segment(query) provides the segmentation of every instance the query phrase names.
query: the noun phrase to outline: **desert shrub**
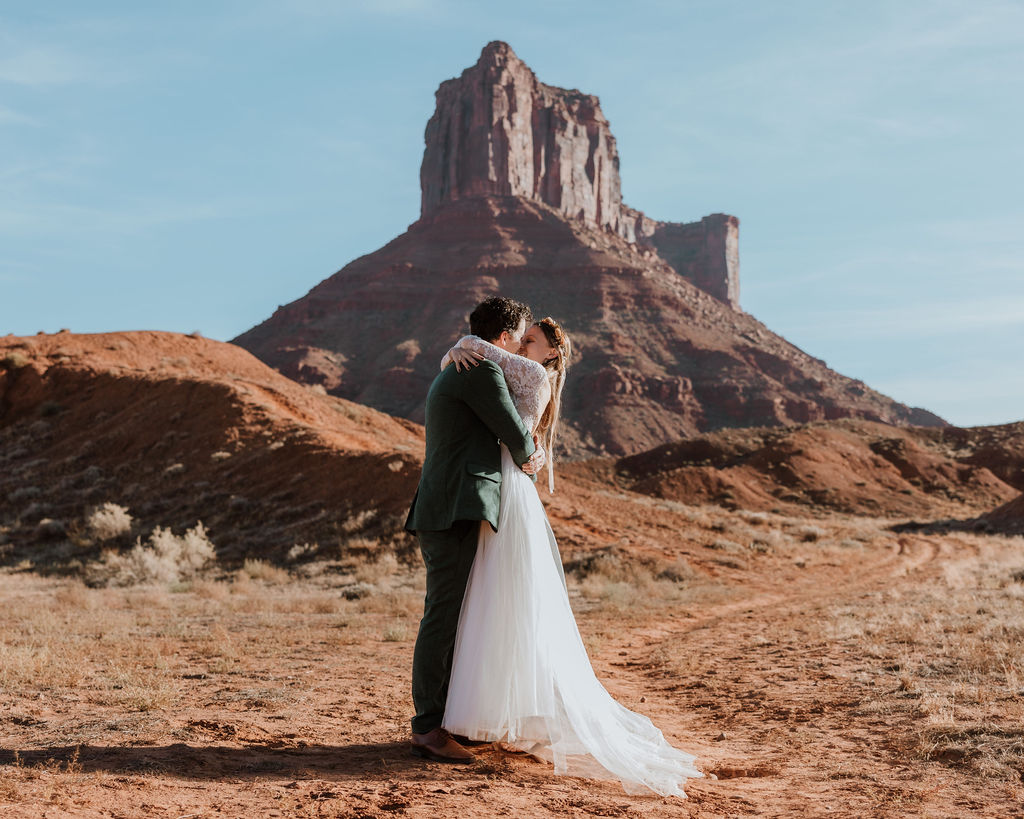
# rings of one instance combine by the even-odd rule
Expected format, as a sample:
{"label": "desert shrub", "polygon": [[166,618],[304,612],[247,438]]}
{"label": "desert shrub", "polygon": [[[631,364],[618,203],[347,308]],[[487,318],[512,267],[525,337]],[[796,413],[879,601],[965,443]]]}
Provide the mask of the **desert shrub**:
{"label": "desert shrub", "polygon": [[151,533],[145,546],[138,538],[132,550],[125,554],[106,552],[99,561],[87,569],[87,579],[94,585],[123,586],[147,583],[172,584],[193,576],[207,563],[215,557],[214,545],[209,541],[205,528],[201,522],[197,522],[196,526],[177,537],[170,529],[158,527]]}
{"label": "desert shrub", "polygon": [[126,534],[130,531],[132,520],[127,508],[114,503],[108,502],[96,508],[91,512],[86,521],[86,528],[93,538],[99,541],[106,541]]}
{"label": "desert shrub", "polygon": [[343,597],[347,600],[359,600],[364,598],[373,594],[374,588],[372,585],[362,582],[359,582],[342,587],[340,591]]}
{"label": "desert shrub", "polygon": [[382,638],[384,642],[405,642],[409,637],[409,631],[402,623],[396,623],[386,628],[383,633]]}
{"label": "desert shrub", "polygon": [[759,535],[752,540],[749,547],[752,552],[759,553],[771,553],[784,546],[792,543],[792,539],[777,529],[772,529]]}
{"label": "desert shrub", "polygon": [[364,529],[377,517],[378,511],[375,509],[366,509],[348,517],[341,525],[341,530],[349,535]]}
{"label": "desert shrub", "polygon": [[651,563],[633,557],[619,548],[609,547],[590,551],[564,564],[565,573],[575,575],[582,580],[595,575],[607,581],[630,583],[648,579],[653,575]]}
{"label": "desert shrub", "polygon": [[252,579],[264,580],[265,582],[276,583],[287,582],[290,577],[288,572],[284,569],[273,565],[265,561],[254,559],[246,559],[244,562],[242,572]]}
{"label": "desert shrub", "polygon": [[817,541],[825,536],[827,532],[819,527],[810,525],[799,527],[797,534],[802,541],[807,542],[813,542]]}
{"label": "desert shrub", "polygon": [[686,559],[681,557],[663,566],[657,574],[657,579],[664,580],[668,580],[677,583],[688,583],[696,579],[697,575],[693,568]]}
{"label": "desert shrub", "polygon": [[649,558],[640,558],[618,547],[592,550],[564,564],[567,580],[578,589],[584,598],[609,611],[629,612],[659,607],[682,599],[696,572],[681,558],[669,563]]}
{"label": "desert shrub", "polygon": [[384,579],[393,575],[398,571],[399,565],[396,556],[391,553],[379,555],[376,560],[362,564],[356,569],[355,576],[358,583],[376,584]]}
{"label": "desert shrub", "polygon": [[319,548],[319,544],[295,544],[292,548],[288,550],[288,555],[284,558],[290,563],[294,563],[299,560],[307,559],[315,555]]}
{"label": "desert shrub", "polygon": [[36,535],[41,538],[46,539],[50,539],[62,537],[66,534],[66,526],[64,522],[58,519],[44,518],[38,522],[36,529]]}
{"label": "desert shrub", "polygon": [[319,543],[304,543],[302,544],[294,544],[287,553],[286,558],[289,562],[295,562],[305,558],[313,557],[319,548]]}
{"label": "desert shrub", "polygon": [[377,538],[363,537],[347,537],[341,541],[339,551],[343,558],[350,560],[369,559],[380,554],[384,545]]}

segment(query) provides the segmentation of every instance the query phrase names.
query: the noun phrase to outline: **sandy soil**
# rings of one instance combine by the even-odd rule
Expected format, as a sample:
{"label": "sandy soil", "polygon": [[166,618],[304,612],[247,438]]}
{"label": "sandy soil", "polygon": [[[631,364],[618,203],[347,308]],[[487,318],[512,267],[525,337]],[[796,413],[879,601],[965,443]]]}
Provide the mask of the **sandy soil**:
{"label": "sandy soil", "polygon": [[[650,716],[674,743],[697,754],[710,778],[688,783],[689,800],[626,795],[618,784],[557,777],[542,764],[485,745],[471,768],[429,764],[411,756],[406,747],[411,654],[422,596],[421,574],[390,559],[356,569],[312,563],[300,578],[266,567],[168,588],[88,589],[79,582],[10,570],[0,576],[4,604],[0,650],[0,817],[395,816],[905,817],[1024,816],[1024,730],[1021,726],[1024,540],[975,535],[911,536],[892,534],[885,523],[834,519],[805,527],[805,538],[776,538],[771,546],[732,556],[722,542],[683,546],[693,564],[721,565],[726,574],[644,575],[629,560],[570,577],[573,602],[598,675],[621,702]],[[354,579],[361,581],[362,598],[344,599]]]}

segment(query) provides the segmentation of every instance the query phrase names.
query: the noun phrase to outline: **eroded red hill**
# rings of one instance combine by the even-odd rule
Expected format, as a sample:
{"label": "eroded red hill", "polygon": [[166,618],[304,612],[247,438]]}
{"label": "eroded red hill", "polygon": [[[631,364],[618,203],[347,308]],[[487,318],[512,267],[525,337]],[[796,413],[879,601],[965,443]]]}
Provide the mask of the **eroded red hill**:
{"label": "eroded red hill", "polygon": [[155,331],[82,335],[66,333],[0,340],[0,514],[7,528],[9,558],[34,555],[32,544],[48,537],[57,551],[74,551],[64,536],[94,504],[113,502],[128,507],[142,533],[158,525],[181,529],[203,520],[223,558],[279,557],[295,544],[316,543],[326,556],[358,537],[390,537],[398,531],[418,477],[422,453],[422,430],[416,425],[291,382],[237,346],[197,337]]}
{"label": "eroded red hill", "polygon": [[618,482],[633,491],[688,503],[715,503],[734,508],[761,510],[811,505],[834,511],[858,514],[937,517],[973,515],[992,508],[1018,495],[1024,457],[1009,458],[1012,447],[1001,450],[997,459],[991,451],[991,440],[1011,440],[1018,446],[1024,439],[1020,425],[975,430],[902,428],[863,421],[848,420],[779,429],[726,430],[662,446],[616,462],[613,469]]}

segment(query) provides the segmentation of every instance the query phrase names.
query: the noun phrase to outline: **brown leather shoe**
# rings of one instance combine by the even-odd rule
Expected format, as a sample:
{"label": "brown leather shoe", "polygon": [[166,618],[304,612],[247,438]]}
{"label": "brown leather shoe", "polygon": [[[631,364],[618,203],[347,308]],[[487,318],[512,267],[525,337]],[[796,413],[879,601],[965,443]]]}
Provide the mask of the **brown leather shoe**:
{"label": "brown leather shoe", "polygon": [[447,730],[439,727],[425,734],[412,733],[411,738],[411,749],[414,754],[433,761],[452,764],[470,764],[476,761],[476,757],[472,753],[455,741]]}

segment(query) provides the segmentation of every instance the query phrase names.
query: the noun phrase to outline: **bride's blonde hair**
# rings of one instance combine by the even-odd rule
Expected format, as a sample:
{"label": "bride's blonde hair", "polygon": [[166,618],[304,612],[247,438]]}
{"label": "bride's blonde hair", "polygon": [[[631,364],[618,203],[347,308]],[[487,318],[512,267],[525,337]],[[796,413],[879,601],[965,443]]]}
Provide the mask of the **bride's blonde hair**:
{"label": "bride's blonde hair", "polygon": [[551,387],[551,397],[542,415],[538,428],[538,432],[547,455],[549,493],[554,491],[554,450],[556,431],[560,414],[562,393],[566,377],[566,372],[572,356],[572,345],[568,336],[553,318],[546,317],[535,323],[543,332],[549,345],[555,350],[555,354],[542,363],[546,369]]}

